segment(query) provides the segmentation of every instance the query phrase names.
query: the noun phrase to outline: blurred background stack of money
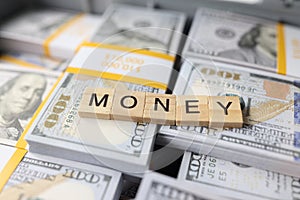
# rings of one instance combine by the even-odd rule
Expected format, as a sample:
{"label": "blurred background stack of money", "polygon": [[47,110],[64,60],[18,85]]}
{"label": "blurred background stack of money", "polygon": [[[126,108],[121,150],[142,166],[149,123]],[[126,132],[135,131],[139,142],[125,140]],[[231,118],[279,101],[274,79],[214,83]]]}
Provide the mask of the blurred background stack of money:
{"label": "blurred background stack of money", "polygon": [[[136,1],[126,0],[13,0],[0,3],[0,183],[0,199],[252,199],[300,199],[300,25],[299,2],[291,0],[212,1],[204,0],[142,0]],[[127,90],[185,95],[239,96],[243,117],[243,127],[228,129],[205,126],[161,126],[157,124],[83,118],[77,114],[82,95],[86,87],[114,88],[119,94]]]}

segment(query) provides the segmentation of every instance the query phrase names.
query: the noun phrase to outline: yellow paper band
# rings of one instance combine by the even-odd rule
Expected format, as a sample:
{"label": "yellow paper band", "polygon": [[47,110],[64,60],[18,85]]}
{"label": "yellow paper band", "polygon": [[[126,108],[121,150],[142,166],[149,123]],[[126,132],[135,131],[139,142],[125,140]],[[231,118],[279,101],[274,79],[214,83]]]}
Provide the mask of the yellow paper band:
{"label": "yellow paper band", "polygon": [[7,163],[4,168],[0,173],[0,192],[2,191],[5,185],[16,168],[26,153],[28,151],[24,149],[16,149],[16,150],[10,159]]}
{"label": "yellow paper band", "polygon": [[45,69],[44,67],[30,63],[27,62],[16,58],[12,56],[6,55],[2,55],[1,57],[0,55],[0,60],[6,61],[6,62],[14,64],[25,67],[39,69]]}
{"label": "yellow paper band", "polygon": [[61,79],[63,75],[62,73],[55,83],[46,97],[44,101],[40,104],[38,108],[34,114],[32,118],[28,124],[25,128],[16,145],[17,148],[20,148],[25,149],[27,145],[27,143],[25,139],[24,138],[28,131],[31,126],[32,126],[33,122],[37,117],[41,110],[42,109],[49,98],[50,96],[53,92],[56,87]]}
{"label": "yellow paper band", "polygon": [[286,65],[285,44],[284,29],[284,25],[280,23],[277,26],[277,72],[280,74],[286,74]]}
{"label": "yellow paper band", "polygon": [[80,47],[81,47],[85,46],[90,47],[100,48],[116,50],[120,51],[124,51],[124,53],[129,52],[127,53],[132,53],[144,55],[155,57],[167,60],[174,62],[175,61],[175,57],[170,55],[158,52],[142,49],[136,49],[122,46],[116,45],[107,44],[97,43],[85,42],[80,45]]}
{"label": "yellow paper band", "polygon": [[163,83],[157,82],[150,80],[140,78],[129,76],[124,75],[105,72],[94,70],[77,68],[69,66],[66,70],[66,72],[76,74],[89,75],[87,76],[100,77],[106,79],[114,80],[118,81],[127,82],[148,86],[150,86],[155,88],[159,88],[165,90],[167,89],[167,85]]}
{"label": "yellow paper band", "polygon": [[50,57],[51,56],[50,47],[50,43],[56,38],[60,35],[68,28],[79,20],[85,15],[83,14],[79,14],[77,15],[61,26],[52,34],[44,41],[43,46],[45,55]]}

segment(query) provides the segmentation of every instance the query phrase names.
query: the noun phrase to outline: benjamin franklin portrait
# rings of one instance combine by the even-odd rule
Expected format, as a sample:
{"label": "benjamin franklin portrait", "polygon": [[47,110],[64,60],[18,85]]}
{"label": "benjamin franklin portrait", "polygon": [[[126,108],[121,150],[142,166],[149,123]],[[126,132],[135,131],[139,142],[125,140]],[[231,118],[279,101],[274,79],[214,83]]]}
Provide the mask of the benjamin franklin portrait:
{"label": "benjamin franklin portrait", "polygon": [[41,102],[43,94],[45,90],[47,81],[42,75],[29,73],[23,73],[9,80],[0,86],[0,138],[8,139],[17,141],[23,131],[24,127],[23,128],[19,120],[27,120],[31,118]]}
{"label": "benjamin franklin portrait", "polygon": [[276,30],[274,27],[266,26],[259,24],[257,24],[241,36],[241,37],[238,43],[238,49],[233,49],[220,52],[218,56],[246,62],[270,67],[272,68],[276,68],[276,58],[277,54],[276,37]]}

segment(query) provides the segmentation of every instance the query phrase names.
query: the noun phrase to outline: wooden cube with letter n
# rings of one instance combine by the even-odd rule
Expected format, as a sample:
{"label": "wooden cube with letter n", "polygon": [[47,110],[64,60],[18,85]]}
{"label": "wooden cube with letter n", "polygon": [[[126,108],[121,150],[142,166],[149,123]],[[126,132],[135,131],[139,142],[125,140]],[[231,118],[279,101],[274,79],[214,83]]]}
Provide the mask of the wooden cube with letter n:
{"label": "wooden cube with letter n", "polygon": [[86,88],[84,92],[83,91],[82,99],[80,103],[79,111],[78,112],[80,117],[94,118],[105,119],[111,119],[111,111],[114,93],[114,89],[106,88]]}
{"label": "wooden cube with letter n", "polygon": [[230,128],[238,128],[242,127],[243,123],[242,111],[241,110],[239,98],[238,96],[212,96],[214,97],[209,97],[209,126],[215,128],[221,128],[225,127]]}
{"label": "wooden cube with letter n", "polygon": [[143,119],[144,122],[159,124],[170,125],[175,125],[176,105],[176,96],[174,95],[164,94],[146,93],[146,97],[144,110]]}
{"label": "wooden cube with letter n", "polygon": [[176,101],[176,125],[183,126],[208,126],[209,117],[208,108],[208,100],[207,96],[194,96],[190,95],[192,96],[177,96]]}

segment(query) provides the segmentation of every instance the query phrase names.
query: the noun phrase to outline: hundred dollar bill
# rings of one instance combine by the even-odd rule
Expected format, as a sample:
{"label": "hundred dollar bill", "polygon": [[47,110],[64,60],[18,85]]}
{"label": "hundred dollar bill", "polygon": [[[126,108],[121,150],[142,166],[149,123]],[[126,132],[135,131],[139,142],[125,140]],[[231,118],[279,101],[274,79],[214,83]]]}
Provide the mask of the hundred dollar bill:
{"label": "hundred dollar bill", "polygon": [[1,49],[4,49],[14,51],[21,51],[44,55],[58,58],[67,59],[71,58],[82,42],[90,38],[95,32],[102,22],[101,17],[96,15],[77,13],[66,11],[50,9],[34,9],[19,14],[2,23],[0,30],[0,39]]}
{"label": "hundred dollar bill", "polygon": [[198,187],[192,184],[182,182],[170,177],[156,173],[153,172],[145,174],[137,193],[136,200],[157,200],[164,199],[168,200],[175,199],[182,199],[201,200],[224,199],[212,193],[212,191],[206,190],[200,187]]}
{"label": "hundred dollar bill", "polygon": [[300,183],[299,174],[298,178],[285,175],[270,171],[262,170],[237,163],[227,161],[213,157],[189,152],[185,152],[182,162],[178,177],[179,180],[193,183],[199,187],[212,191],[216,194],[230,198],[239,199],[259,200],[270,199],[283,200],[281,199],[292,200],[300,199]]}
{"label": "hundred dollar bill", "polygon": [[35,54],[19,52],[6,52],[0,55],[0,63],[7,63],[23,67],[23,66],[32,68],[41,69],[45,69],[56,71],[64,71],[67,66],[67,61],[59,59],[56,59],[48,57]]}
{"label": "hundred dollar bill", "polygon": [[47,200],[54,199],[104,199],[102,200],[111,199],[118,199],[121,191],[121,173],[108,169],[75,162],[42,156],[37,154],[27,153],[10,177],[0,194],[0,199],[43,199]]}
{"label": "hundred dollar bill", "polygon": [[176,55],[186,18],[184,14],[179,12],[166,10],[159,10],[119,4],[115,4],[107,9],[103,16],[103,22],[99,29],[91,40],[93,42],[106,43],[136,48],[144,48],[169,54]]}
{"label": "hundred dollar bill", "polygon": [[292,26],[249,16],[218,10],[203,8],[199,8],[195,15],[192,26],[183,51],[184,56],[200,57],[213,59],[224,62],[236,64],[243,66],[270,71],[297,77],[300,77],[300,72],[298,66],[300,63],[300,56],[299,52],[300,46],[300,29]]}
{"label": "hundred dollar bill", "polygon": [[[27,126],[30,120],[40,104],[56,81],[59,75],[59,73],[47,70],[41,70],[30,68],[24,66],[22,67],[5,63],[0,63],[0,143],[15,146],[17,142],[18,142],[23,131]],[[26,146],[22,145],[22,149]]]}
{"label": "hundred dollar bill", "polygon": [[103,88],[119,88],[119,85],[124,90],[144,91],[156,93],[164,93],[168,83],[172,70],[173,61],[174,57],[167,55],[161,56],[157,52],[153,55],[149,52],[141,51],[132,53],[124,53],[123,49],[118,50],[114,47],[104,45],[96,47],[92,46],[83,46],[79,51],[71,62],[64,75],[55,88],[48,99],[44,102],[44,106],[33,120],[31,126],[28,130],[25,137],[30,145],[30,150],[34,152],[90,163],[98,165],[103,165],[131,174],[141,174],[144,170],[148,169],[149,161],[154,140],[153,136],[156,132],[157,126],[153,124],[108,120],[102,120],[90,118],[80,118],[78,114],[78,110],[83,92],[86,87]]}
{"label": "hundred dollar bill", "polygon": [[300,122],[299,112],[300,92],[298,80],[290,77],[274,74],[246,68],[240,68],[229,64],[205,61],[201,60],[194,60],[191,62],[185,62],[182,67],[173,93],[180,95],[203,95],[230,96],[235,95],[240,97],[240,103],[244,120],[243,128],[222,129],[209,129],[206,127],[163,126],[159,131],[159,135],[158,142],[184,150],[188,149],[194,152],[223,158],[227,160],[236,162],[286,174],[296,176],[300,174],[300,145],[299,141],[300,135],[299,128]]}

